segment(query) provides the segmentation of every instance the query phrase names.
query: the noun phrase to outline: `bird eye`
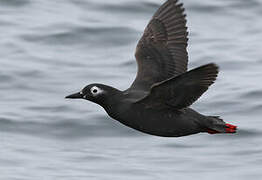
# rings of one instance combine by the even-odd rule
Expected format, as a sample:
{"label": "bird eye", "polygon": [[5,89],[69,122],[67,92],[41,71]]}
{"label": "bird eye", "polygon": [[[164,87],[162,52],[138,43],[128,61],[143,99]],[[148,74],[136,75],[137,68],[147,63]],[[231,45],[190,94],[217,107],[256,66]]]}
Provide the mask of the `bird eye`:
{"label": "bird eye", "polygon": [[95,86],[90,89],[90,90],[93,95],[96,96],[104,92],[103,91],[103,90],[99,88],[96,86]]}
{"label": "bird eye", "polygon": [[99,91],[97,89],[92,89],[94,90],[91,92],[96,93]]}

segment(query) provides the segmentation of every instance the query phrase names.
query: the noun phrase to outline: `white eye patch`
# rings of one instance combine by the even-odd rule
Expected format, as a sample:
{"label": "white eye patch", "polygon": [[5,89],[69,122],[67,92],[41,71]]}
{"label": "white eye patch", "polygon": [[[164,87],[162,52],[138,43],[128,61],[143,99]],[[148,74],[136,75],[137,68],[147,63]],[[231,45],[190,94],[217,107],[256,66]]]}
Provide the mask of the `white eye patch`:
{"label": "white eye patch", "polygon": [[104,91],[98,87],[97,86],[93,86],[90,90],[93,96],[96,96],[103,93]]}

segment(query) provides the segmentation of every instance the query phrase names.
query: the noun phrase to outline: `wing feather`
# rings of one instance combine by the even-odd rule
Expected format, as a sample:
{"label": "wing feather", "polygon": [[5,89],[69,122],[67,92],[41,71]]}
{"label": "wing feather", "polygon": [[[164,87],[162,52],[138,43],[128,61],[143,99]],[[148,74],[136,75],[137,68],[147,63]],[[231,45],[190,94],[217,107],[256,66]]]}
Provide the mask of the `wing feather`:
{"label": "wing feather", "polygon": [[135,54],[138,66],[138,70],[137,75],[135,80],[129,89],[138,89],[142,91],[150,91],[151,86],[155,83],[157,83],[167,79],[181,74],[187,71],[188,57],[187,49],[188,34],[186,24],[186,16],[184,12],[183,4],[178,4],[176,0],[167,0],[157,11],[154,15],[149,23],[145,29],[144,33],[137,46]]}
{"label": "wing feather", "polygon": [[164,105],[166,104],[174,108],[178,109],[185,108],[189,106],[197,100],[209,87],[209,86],[213,84],[216,79],[219,70],[217,65],[212,63],[197,68],[187,72],[179,76],[174,77],[159,83],[153,85],[151,89],[150,94],[145,97],[141,100],[136,103],[141,103],[150,104],[151,106],[156,105],[156,106],[160,105]]}

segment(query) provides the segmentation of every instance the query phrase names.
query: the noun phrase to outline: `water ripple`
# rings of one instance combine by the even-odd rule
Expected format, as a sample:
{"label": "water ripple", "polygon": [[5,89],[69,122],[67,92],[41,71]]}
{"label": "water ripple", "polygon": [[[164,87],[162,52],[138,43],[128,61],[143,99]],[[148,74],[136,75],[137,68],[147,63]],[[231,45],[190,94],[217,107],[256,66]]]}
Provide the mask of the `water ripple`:
{"label": "water ripple", "polygon": [[0,2],[0,6],[7,6],[20,7],[28,5],[30,2],[30,0],[1,0]]}
{"label": "water ripple", "polygon": [[51,32],[45,35],[32,34],[28,35],[21,35],[21,38],[26,41],[31,42],[33,43],[38,42],[46,44],[61,45],[65,46],[68,45],[78,45],[82,43],[92,45],[93,43],[100,44],[100,46],[105,46],[119,44],[117,45],[121,46],[132,40],[134,36],[135,31],[131,29],[126,27],[103,27],[99,28],[85,27],[80,27],[82,28],[77,28],[71,29],[67,31],[62,32],[52,33]]}

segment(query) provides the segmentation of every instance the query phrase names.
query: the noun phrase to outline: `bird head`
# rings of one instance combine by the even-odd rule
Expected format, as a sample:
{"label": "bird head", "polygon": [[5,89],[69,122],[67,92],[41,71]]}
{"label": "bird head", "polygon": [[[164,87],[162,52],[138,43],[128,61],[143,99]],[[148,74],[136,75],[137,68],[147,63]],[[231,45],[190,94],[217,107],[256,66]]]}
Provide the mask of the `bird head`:
{"label": "bird head", "polygon": [[120,91],[112,87],[106,85],[100,84],[90,84],[85,87],[79,92],[78,92],[65,97],[69,99],[81,99],[88,100],[92,102],[96,103],[102,106],[106,105],[111,98],[116,94],[120,92]]}

